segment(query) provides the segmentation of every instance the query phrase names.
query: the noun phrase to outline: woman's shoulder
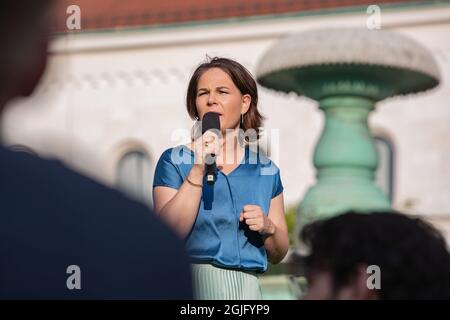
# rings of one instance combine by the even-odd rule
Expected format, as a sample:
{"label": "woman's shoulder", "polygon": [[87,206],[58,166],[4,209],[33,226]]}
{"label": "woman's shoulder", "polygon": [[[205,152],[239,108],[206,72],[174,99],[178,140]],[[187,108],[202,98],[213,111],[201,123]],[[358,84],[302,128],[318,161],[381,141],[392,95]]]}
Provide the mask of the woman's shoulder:
{"label": "woman's shoulder", "polygon": [[247,146],[248,150],[248,163],[251,164],[256,164],[260,166],[261,168],[265,168],[268,170],[272,170],[278,173],[279,169],[275,162],[266,155],[266,153],[261,150]]}
{"label": "woman's shoulder", "polygon": [[160,161],[166,161],[170,162],[174,164],[179,164],[184,162],[182,161],[190,158],[191,150],[187,145],[176,145],[178,146],[171,147],[167,149],[162,153],[160,157]]}

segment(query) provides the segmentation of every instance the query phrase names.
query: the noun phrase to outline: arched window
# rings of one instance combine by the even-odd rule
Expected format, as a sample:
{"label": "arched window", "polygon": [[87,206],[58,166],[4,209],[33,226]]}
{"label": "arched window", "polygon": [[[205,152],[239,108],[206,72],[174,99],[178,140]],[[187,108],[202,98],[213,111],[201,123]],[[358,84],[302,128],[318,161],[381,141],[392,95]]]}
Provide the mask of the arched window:
{"label": "arched window", "polygon": [[375,145],[377,150],[378,156],[378,167],[375,173],[375,179],[376,183],[388,197],[392,202],[393,196],[393,190],[394,156],[393,146],[391,142],[387,139],[383,137],[379,136],[375,136]]}
{"label": "arched window", "polygon": [[136,150],[127,153],[121,158],[118,164],[117,177],[117,187],[126,194],[132,198],[142,202],[152,207],[152,196],[153,170],[151,162],[147,154],[141,151]]}

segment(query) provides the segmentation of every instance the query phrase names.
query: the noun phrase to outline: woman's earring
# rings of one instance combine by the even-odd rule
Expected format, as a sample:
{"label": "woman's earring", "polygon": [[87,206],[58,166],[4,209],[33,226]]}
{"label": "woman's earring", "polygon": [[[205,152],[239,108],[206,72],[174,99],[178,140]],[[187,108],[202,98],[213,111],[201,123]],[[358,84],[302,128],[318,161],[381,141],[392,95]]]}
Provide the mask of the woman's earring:
{"label": "woman's earring", "polygon": [[243,119],[244,115],[245,114],[241,114],[241,118],[240,129],[238,133],[238,140],[240,145],[243,146],[245,143],[244,123]]}

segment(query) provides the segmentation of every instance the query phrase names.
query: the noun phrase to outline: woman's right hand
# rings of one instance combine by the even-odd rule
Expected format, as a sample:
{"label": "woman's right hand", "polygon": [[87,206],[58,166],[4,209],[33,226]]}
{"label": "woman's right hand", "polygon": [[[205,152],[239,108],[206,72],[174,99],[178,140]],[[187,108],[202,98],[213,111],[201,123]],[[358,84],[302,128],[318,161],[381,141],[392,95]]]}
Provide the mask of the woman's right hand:
{"label": "woman's right hand", "polygon": [[194,166],[196,171],[200,171],[204,174],[208,155],[214,154],[217,159],[221,151],[222,146],[223,142],[223,139],[213,132],[208,130],[200,137],[194,141],[194,151],[195,155]]}

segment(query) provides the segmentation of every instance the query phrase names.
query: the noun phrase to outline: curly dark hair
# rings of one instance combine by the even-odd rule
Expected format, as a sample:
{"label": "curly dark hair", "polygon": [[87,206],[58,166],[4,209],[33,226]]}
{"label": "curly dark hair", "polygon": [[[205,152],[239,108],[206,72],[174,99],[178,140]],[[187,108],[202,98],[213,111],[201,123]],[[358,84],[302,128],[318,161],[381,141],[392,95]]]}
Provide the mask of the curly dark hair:
{"label": "curly dark hair", "polygon": [[310,254],[305,259],[305,265],[307,270],[327,271],[332,273],[334,292],[348,283],[357,270],[358,264],[375,265],[379,266],[381,271],[381,288],[377,291],[379,299],[450,299],[450,256],[444,237],[433,227],[419,218],[413,218],[397,212],[357,213],[352,211],[332,218],[317,221],[304,227],[301,233],[301,238],[310,250]]}

